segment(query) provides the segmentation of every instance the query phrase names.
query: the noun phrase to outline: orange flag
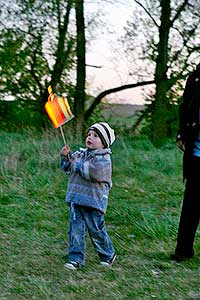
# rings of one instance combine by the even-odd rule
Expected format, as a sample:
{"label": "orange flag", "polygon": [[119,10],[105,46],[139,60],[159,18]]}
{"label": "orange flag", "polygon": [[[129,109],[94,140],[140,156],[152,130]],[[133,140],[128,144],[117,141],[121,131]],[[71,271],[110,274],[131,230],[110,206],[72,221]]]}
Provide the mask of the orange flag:
{"label": "orange flag", "polygon": [[52,123],[55,128],[60,128],[64,143],[66,144],[62,128],[62,125],[71,120],[74,116],[71,111],[70,108],[68,101],[65,97],[59,96],[58,96],[54,94],[51,86],[49,86],[48,89],[49,95],[48,100],[45,104],[45,109]]}

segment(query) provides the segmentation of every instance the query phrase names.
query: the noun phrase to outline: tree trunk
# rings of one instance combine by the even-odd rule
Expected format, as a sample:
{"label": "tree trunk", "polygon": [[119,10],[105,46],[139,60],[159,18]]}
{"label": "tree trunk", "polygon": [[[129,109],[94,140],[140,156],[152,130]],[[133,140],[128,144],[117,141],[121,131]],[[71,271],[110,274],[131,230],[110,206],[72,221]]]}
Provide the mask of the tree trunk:
{"label": "tree trunk", "polygon": [[[72,49],[73,41],[71,40],[67,41],[67,37],[69,21],[70,14],[72,6],[72,0],[68,0],[67,3],[66,8],[66,12],[64,18],[63,24],[62,25],[60,12],[59,1],[57,5],[58,17],[58,43],[56,53],[56,59],[53,70],[50,84],[53,88],[53,90],[60,81],[62,74],[66,64],[66,61],[68,58]],[[67,43],[67,51],[65,48]]]}
{"label": "tree trunk", "polygon": [[152,141],[155,146],[160,146],[164,141],[167,135],[167,96],[168,86],[167,73],[168,51],[168,44],[170,25],[170,12],[171,14],[170,1],[172,0],[161,0],[161,23],[159,29],[159,35],[158,54],[156,64],[155,78],[156,84],[155,102],[154,103],[152,115]]}
{"label": "tree trunk", "polygon": [[77,77],[76,81],[75,100],[75,112],[77,127],[77,137],[82,137],[83,130],[84,126],[84,118],[85,96],[85,83],[86,77],[85,56],[85,35],[84,14],[84,0],[75,0],[76,19],[77,41],[76,54],[77,52]]}

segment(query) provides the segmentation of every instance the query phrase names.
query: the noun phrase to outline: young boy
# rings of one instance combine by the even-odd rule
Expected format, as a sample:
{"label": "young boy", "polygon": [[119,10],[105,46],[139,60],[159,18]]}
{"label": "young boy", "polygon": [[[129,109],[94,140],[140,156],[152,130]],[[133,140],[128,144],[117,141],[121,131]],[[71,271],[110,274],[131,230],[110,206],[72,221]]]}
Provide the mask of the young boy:
{"label": "young boy", "polygon": [[108,197],[109,191],[112,185],[111,176],[112,171],[111,158],[111,152],[110,147],[115,139],[114,130],[106,123],[100,122],[92,125],[88,130],[86,141],[86,149],[79,149],[81,151],[71,152],[69,145],[63,147],[61,151],[61,168],[65,173],[70,175],[68,184],[68,188],[66,196],[66,201],[70,206],[70,218],[69,243],[68,262],[63,265],[67,268],[76,270],[85,263],[85,236],[87,228],[91,240],[100,258],[100,264],[104,266],[111,266],[116,257],[114,248],[107,232],[104,217],[107,207]]}

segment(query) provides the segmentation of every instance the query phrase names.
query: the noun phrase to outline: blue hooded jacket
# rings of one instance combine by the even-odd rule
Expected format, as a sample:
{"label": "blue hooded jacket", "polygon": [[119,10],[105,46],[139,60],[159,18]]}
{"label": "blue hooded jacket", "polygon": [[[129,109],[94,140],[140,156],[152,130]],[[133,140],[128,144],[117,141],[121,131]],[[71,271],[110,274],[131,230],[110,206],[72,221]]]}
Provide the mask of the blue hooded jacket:
{"label": "blue hooded jacket", "polygon": [[72,152],[70,154],[70,159],[66,158],[68,157],[61,156],[61,168],[66,174],[70,175],[68,182],[68,189],[66,195],[66,202],[85,206],[92,207],[105,213],[107,208],[109,191],[112,186],[112,182],[111,178],[112,174],[111,153],[110,147],[105,149],[98,149],[91,151],[86,150],[88,149],[80,149],[80,151]]}

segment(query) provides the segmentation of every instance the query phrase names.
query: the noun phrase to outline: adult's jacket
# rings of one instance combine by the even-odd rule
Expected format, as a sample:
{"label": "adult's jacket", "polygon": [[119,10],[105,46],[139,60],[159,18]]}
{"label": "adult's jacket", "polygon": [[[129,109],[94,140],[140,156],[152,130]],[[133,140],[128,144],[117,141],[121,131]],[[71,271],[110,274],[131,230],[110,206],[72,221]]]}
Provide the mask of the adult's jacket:
{"label": "adult's jacket", "polygon": [[200,123],[200,69],[200,65],[198,65],[197,69],[188,77],[184,91],[183,96],[183,101],[179,107],[179,131],[177,136],[177,140],[182,140],[185,146],[185,149],[183,157],[183,178],[188,178],[192,171],[190,167],[190,163],[191,157],[193,153],[194,142],[198,135]]}

